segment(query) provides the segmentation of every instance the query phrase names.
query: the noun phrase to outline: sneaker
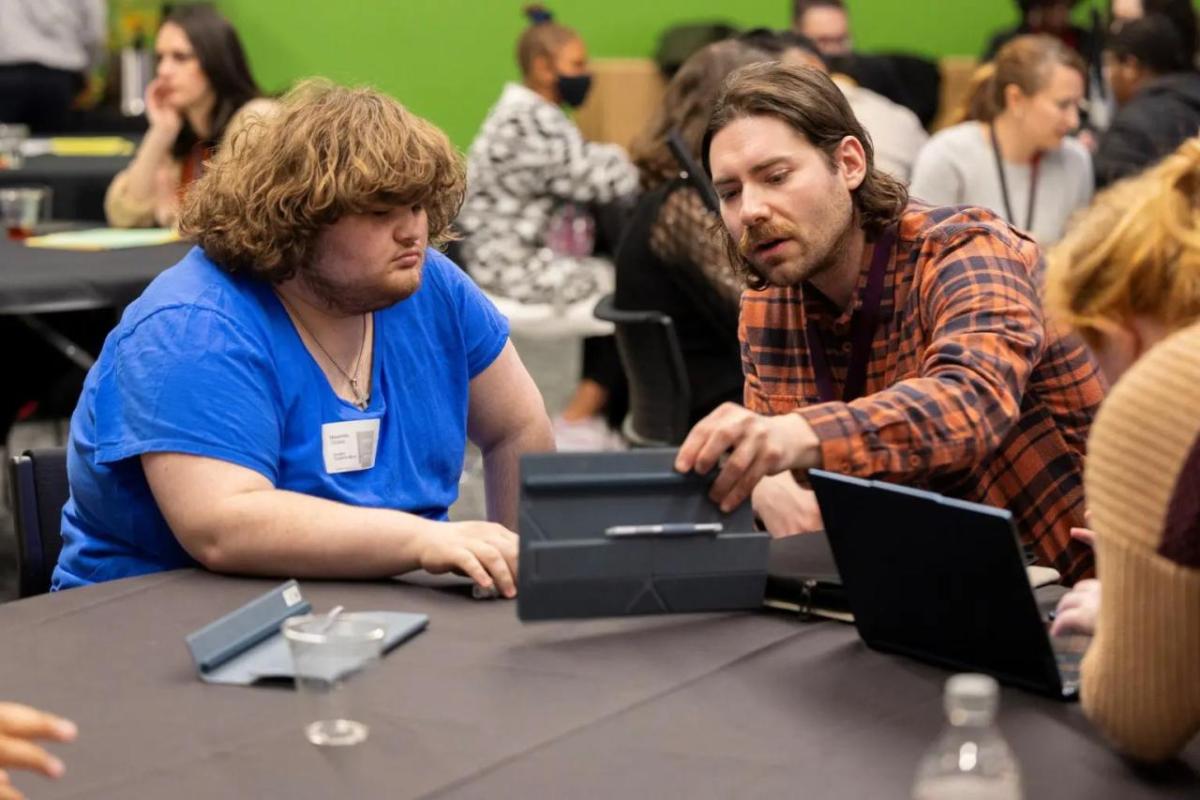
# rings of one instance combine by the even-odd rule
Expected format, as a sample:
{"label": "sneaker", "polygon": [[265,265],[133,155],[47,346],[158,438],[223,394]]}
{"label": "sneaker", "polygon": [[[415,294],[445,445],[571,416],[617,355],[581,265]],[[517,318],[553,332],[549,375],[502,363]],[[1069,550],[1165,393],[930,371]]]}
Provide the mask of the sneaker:
{"label": "sneaker", "polygon": [[619,433],[610,429],[604,419],[596,416],[581,420],[569,421],[557,415],[552,422],[556,447],[559,452],[591,452],[625,450],[627,445]]}

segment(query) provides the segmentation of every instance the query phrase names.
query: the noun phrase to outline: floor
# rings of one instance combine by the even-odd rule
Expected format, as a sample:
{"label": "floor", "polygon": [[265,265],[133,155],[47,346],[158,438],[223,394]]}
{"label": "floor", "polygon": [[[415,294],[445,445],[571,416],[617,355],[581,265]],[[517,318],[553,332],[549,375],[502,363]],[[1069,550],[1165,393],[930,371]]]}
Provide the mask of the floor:
{"label": "floor", "polygon": [[[574,388],[579,371],[580,347],[578,341],[566,339],[550,340],[528,338],[514,334],[513,342],[542,393],[550,413],[554,414],[564,407]],[[15,538],[9,502],[6,467],[0,506],[0,603],[16,597],[16,557]],[[467,459],[468,467],[460,484],[460,499],[450,510],[451,519],[483,518],[484,514],[484,492],[478,452],[472,450]],[[51,422],[21,424],[10,435],[3,461],[7,465],[7,453],[19,453],[28,448],[50,446],[62,443],[65,432],[65,425]]]}

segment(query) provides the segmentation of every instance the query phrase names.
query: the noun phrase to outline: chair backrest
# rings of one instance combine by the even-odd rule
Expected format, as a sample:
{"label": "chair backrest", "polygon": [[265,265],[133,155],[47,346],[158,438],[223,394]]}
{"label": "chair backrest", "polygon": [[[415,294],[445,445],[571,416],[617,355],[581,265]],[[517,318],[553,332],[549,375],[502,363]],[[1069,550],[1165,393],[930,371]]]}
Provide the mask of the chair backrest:
{"label": "chair backrest", "polygon": [[687,435],[691,402],[691,393],[682,352],[671,316],[655,310],[626,311],[615,308],[612,295],[607,295],[596,305],[595,316],[614,323],[618,350],[629,383],[630,409],[623,428],[624,436],[636,447],[659,447],[679,445]]}
{"label": "chair backrest", "polygon": [[10,484],[19,559],[18,596],[27,597],[47,592],[62,545],[61,530],[61,513],[69,495],[65,448],[45,448],[26,451],[10,460]]}

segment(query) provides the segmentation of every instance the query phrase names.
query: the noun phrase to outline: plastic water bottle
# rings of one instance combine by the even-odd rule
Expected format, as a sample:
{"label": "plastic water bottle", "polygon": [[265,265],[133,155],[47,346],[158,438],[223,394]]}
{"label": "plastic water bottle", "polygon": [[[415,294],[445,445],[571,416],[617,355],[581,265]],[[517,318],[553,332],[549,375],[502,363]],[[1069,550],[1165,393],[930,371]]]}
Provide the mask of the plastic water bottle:
{"label": "plastic water bottle", "polygon": [[948,722],[941,735],[921,760],[912,792],[913,800],[1021,800],[1022,793],[1019,768],[1007,743],[995,725],[999,688],[994,678],[979,674],[959,674],[947,680],[944,699]]}

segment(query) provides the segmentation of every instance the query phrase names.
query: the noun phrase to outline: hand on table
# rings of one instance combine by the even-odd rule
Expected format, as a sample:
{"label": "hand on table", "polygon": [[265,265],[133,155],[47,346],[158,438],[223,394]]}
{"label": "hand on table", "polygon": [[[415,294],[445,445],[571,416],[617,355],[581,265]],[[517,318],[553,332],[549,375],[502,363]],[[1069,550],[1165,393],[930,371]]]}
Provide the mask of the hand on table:
{"label": "hand on table", "polygon": [[452,571],[466,575],[484,590],[494,588],[504,597],[511,598],[516,596],[517,556],[518,536],[500,524],[479,521],[439,523],[426,537],[419,551],[419,566],[430,573],[439,574]]}
{"label": "hand on table", "polygon": [[1095,579],[1085,579],[1076,583],[1072,590],[1062,597],[1057,605],[1055,618],[1050,630],[1051,636],[1070,635],[1094,635],[1100,609],[1100,582]]}
{"label": "hand on table", "polygon": [[73,741],[78,733],[75,724],[63,718],[23,705],[12,703],[0,703],[0,769],[0,800],[17,800],[24,796],[11,784],[7,769],[25,769],[39,772],[50,778],[59,778],[65,770],[63,762],[30,740],[41,739],[62,742]]}
{"label": "hand on table", "polygon": [[764,416],[732,403],[724,403],[698,423],[691,431],[681,446],[675,462],[675,470],[682,472],[694,471],[701,474],[708,473],[728,450],[729,454],[708,494],[727,514],[749,497],[761,478],[791,469],[805,469],[818,465],[819,443],[813,430],[803,418],[795,414]]}
{"label": "hand on table", "polygon": [[823,522],[814,492],[799,486],[790,472],[784,472],[777,475],[763,478],[754,488],[751,496],[753,509],[756,515],[773,538],[777,538],[823,530]]}

